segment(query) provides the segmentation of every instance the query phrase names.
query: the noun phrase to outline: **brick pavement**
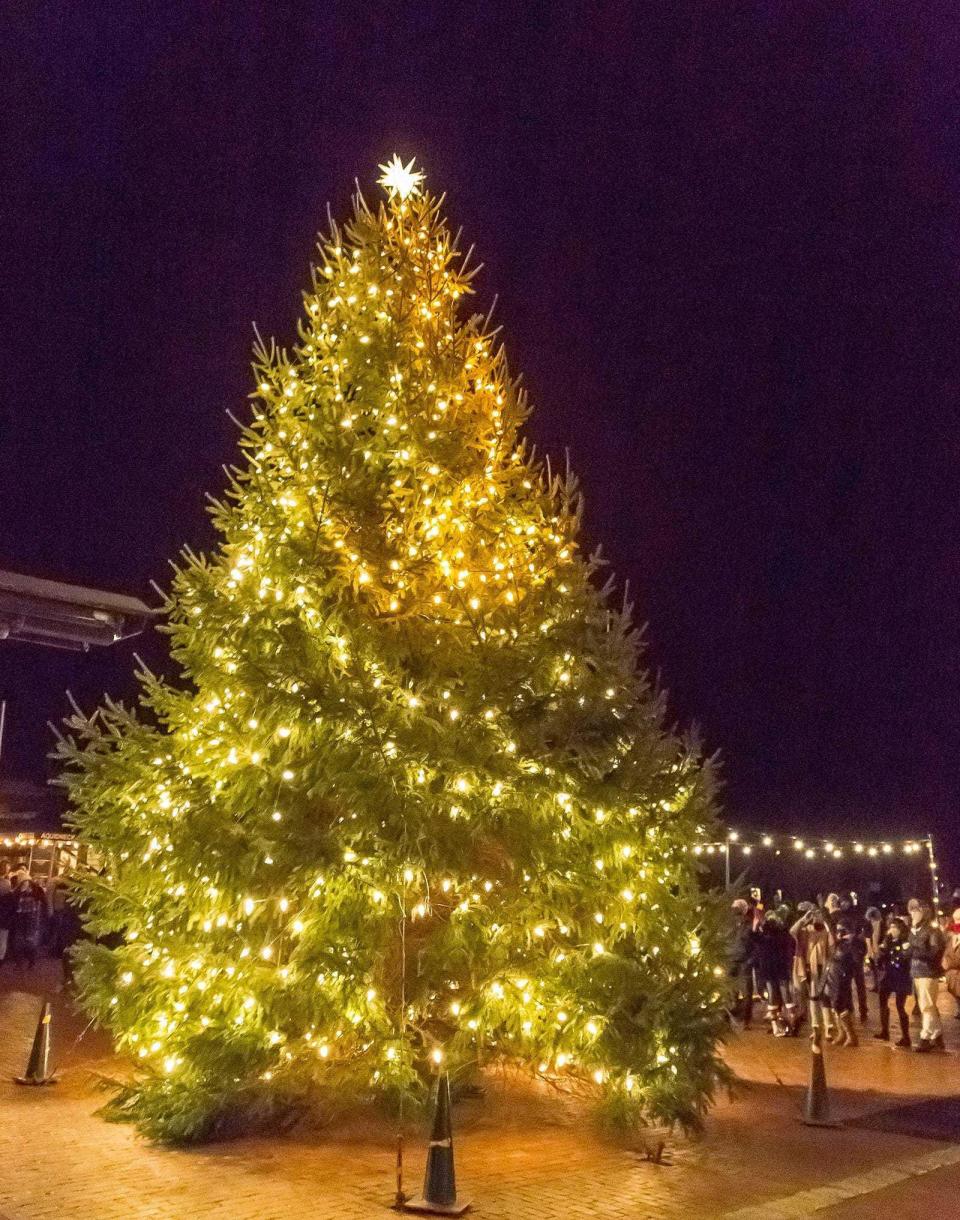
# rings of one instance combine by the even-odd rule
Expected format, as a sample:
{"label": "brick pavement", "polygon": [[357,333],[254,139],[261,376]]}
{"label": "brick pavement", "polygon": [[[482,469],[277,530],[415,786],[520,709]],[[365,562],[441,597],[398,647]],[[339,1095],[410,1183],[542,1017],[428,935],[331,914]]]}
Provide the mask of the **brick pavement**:
{"label": "brick pavement", "polygon": [[[952,1145],[849,1128],[832,1131],[805,1128],[796,1121],[808,1067],[806,1041],[778,1041],[755,1031],[733,1040],[727,1056],[744,1083],[737,1099],[719,1101],[702,1140],[675,1144],[671,1166],[651,1165],[634,1149],[600,1138],[577,1112],[493,1082],[486,1099],[456,1107],[457,1167],[459,1189],[475,1199],[476,1213],[491,1220],[643,1220],[646,1216],[700,1218],[754,1214],[765,1218],[802,1215],[811,1198],[832,1217],[865,1216],[856,1197],[838,1205],[837,1189],[854,1179],[865,1206],[873,1191],[904,1220],[909,1216],[895,1200],[943,1181],[956,1187],[958,1169],[930,1167],[929,1177],[903,1178],[909,1168],[941,1153],[947,1162],[956,1150]],[[390,1129],[370,1120],[337,1136],[307,1132],[178,1151],[150,1146],[125,1125],[107,1124],[92,1114],[101,1098],[91,1089],[90,1072],[115,1067],[103,1037],[91,1032],[75,1043],[82,1024],[60,1003],[55,1018],[55,1049],[62,1083],[50,1089],[24,1091],[7,1082],[22,1067],[37,1011],[36,980],[8,975],[0,1006],[0,1158],[6,1169],[0,1180],[0,1216],[10,1220],[288,1220],[289,1215],[357,1220],[385,1215],[393,1190],[393,1141]],[[903,1099],[960,1092],[960,1060],[955,1055],[918,1057],[866,1042],[859,1051],[829,1051],[828,1072],[838,1115],[852,1117]],[[408,1141],[408,1186],[417,1187],[423,1170],[423,1138]],[[884,1187],[892,1167],[900,1167],[900,1182]]]}

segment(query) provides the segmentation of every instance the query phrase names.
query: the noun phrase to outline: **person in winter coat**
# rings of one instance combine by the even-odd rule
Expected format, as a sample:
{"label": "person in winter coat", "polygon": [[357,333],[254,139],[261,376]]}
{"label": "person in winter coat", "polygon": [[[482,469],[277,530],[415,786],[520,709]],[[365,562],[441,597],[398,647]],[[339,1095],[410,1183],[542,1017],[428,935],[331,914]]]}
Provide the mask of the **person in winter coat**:
{"label": "person in winter coat", "polygon": [[875,960],[881,1030],[873,1036],[878,1040],[889,1041],[889,999],[893,995],[902,1036],[895,1045],[908,1050],[911,1046],[906,1000],[913,990],[910,969],[911,953],[909,939],[909,930],[904,920],[895,917],[880,943]]}
{"label": "person in winter coat", "polygon": [[798,1027],[796,1010],[791,991],[791,982],[795,942],[777,914],[769,913],[763,921],[756,944],[756,969],[758,982],[767,1002],[767,1017],[774,1035],[782,1037],[795,1033]]}
{"label": "person in winter coat", "polygon": [[878,990],[879,986],[877,964],[877,960],[880,948],[885,932],[883,916],[879,908],[872,906],[866,910],[864,917],[866,928],[866,964],[870,971],[874,990]]}
{"label": "person in winter coat", "polygon": [[940,1015],[937,1006],[937,998],[943,973],[943,960],[946,944],[944,934],[934,921],[931,905],[919,901],[912,909],[912,928],[910,933],[911,975],[914,990],[921,1016],[921,1031],[919,1040],[914,1049],[919,1053],[945,1049]]}
{"label": "person in winter coat", "polygon": [[50,955],[60,958],[68,941],[69,915],[68,892],[67,882],[60,879],[53,879],[46,890],[48,917],[47,940]]}
{"label": "person in winter coat", "polygon": [[947,989],[956,1002],[957,1008],[957,1019],[960,1020],[960,905],[952,913],[951,919],[945,930],[947,945],[943,959],[943,964],[945,972],[945,982]]}
{"label": "person in winter coat", "polygon": [[802,991],[807,994],[811,1026],[814,1031],[822,1031],[831,1042],[834,1035],[834,1024],[833,1013],[824,997],[826,968],[833,951],[833,934],[824,912],[811,904],[809,908],[790,930],[796,944],[795,973],[795,996],[802,993],[797,985],[797,973],[802,974]]}
{"label": "person in winter coat", "polygon": [[851,928],[852,946],[855,958],[854,976],[853,980],[857,998],[857,1004],[861,1025],[866,1024],[868,1020],[868,1013],[865,968],[865,963],[869,953],[868,940],[871,928],[867,920],[856,908],[850,895],[846,894],[840,897],[837,918],[847,924]]}
{"label": "person in winter coat", "polygon": [[735,899],[731,907],[732,922],[728,946],[728,976],[731,981],[734,994],[733,1015],[743,1023],[744,1028],[749,1028],[752,1020],[754,985],[755,948],[758,935],[754,927],[754,913],[745,899]]}
{"label": "person in winter coat", "polygon": [[822,902],[821,908],[833,933],[836,934],[836,922],[840,914],[841,908],[841,898],[838,893],[830,892]]}
{"label": "person in winter coat", "polygon": [[854,985],[857,997],[860,1021],[862,1025],[866,1024],[869,1018],[865,970],[866,960],[869,952],[867,934],[865,928],[865,921],[853,912],[852,939],[852,949],[855,957],[854,980]]}
{"label": "person in winter coat", "polygon": [[858,964],[863,962],[855,946],[856,927],[850,922],[838,917],[836,924],[835,943],[825,971],[823,995],[836,1020],[837,1034],[832,1040],[845,1047],[855,1047],[859,1044],[853,1021],[853,993],[855,976]]}
{"label": "person in winter coat", "polygon": [[791,983],[792,995],[800,1020],[809,1012],[809,998],[808,973],[806,961],[807,933],[807,916],[816,909],[815,904],[809,901],[799,902],[797,909],[797,919],[791,924],[787,925],[794,940],[795,952],[792,966]]}
{"label": "person in winter coat", "polygon": [[23,963],[32,968],[36,963],[42,937],[43,919],[45,896],[41,888],[26,875],[20,882],[16,892],[16,904],[12,932],[12,959],[19,964]]}

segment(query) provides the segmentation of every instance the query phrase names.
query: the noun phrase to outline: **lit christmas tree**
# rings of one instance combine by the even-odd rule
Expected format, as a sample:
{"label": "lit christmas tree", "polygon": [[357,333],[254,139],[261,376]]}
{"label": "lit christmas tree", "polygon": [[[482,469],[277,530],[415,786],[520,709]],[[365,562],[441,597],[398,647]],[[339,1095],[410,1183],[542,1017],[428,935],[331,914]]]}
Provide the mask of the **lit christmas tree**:
{"label": "lit christmas tree", "polygon": [[422,1101],[435,1062],[466,1074],[502,1062],[592,1093],[614,1118],[696,1121],[724,1070],[714,1051],[722,1021],[716,934],[689,849],[712,821],[710,771],[695,749],[663,728],[663,703],[638,665],[638,642],[627,611],[612,610],[578,544],[580,505],[573,477],[554,478],[517,439],[526,406],[484,321],[459,317],[473,277],[420,173],[396,160],[381,168],[386,200],[374,211],[358,196],[353,220],[323,243],[294,352],[258,350],[253,415],[240,440],[246,459],[213,516],[222,541],[212,558],[186,553],[168,600],[168,628],[182,683],[143,673],[140,715],[110,701],[90,719],[77,714],[60,744],[76,827],[107,864],[81,884],[90,933],[102,942],[83,946],[79,974],[84,1002],[141,1070],[115,1104],[155,1137],[199,1139],[308,1106],[375,1096]]}

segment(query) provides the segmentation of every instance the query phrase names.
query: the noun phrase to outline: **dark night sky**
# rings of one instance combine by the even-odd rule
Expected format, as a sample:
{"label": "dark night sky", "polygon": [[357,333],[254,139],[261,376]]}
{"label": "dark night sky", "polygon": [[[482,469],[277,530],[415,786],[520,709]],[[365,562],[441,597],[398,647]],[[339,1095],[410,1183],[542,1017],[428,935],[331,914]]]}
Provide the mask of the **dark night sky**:
{"label": "dark night sky", "polygon": [[[480,301],[497,294],[513,366],[523,372],[537,410],[528,431],[554,455],[568,447],[586,488],[589,530],[633,592],[675,715],[723,751],[730,820],[791,830],[953,832],[960,789],[958,578],[960,563],[960,337],[957,262],[960,245],[960,12],[954,3],[733,2],[370,5],[313,0],[43,3],[5,5],[0,106],[3,375],[0,415],[0,566],[145,595],[183,543],[210,544],[203,492],[219,492],[236,440],[224,409],[242,410],[250,384],[251,323],[289,342],[325,204],[344,215],[354,177],[373,187],[376,163],[394,151],[417,155],[485,262]],[[131,691],[131,646],[83,657],[5,644],[0,652],[0,694],[11,701],[4,773],[43,776],[48,720],[63,713],[67,686],[84,702]],[[163,645],[147,638],[138,649],[159,659]]]}

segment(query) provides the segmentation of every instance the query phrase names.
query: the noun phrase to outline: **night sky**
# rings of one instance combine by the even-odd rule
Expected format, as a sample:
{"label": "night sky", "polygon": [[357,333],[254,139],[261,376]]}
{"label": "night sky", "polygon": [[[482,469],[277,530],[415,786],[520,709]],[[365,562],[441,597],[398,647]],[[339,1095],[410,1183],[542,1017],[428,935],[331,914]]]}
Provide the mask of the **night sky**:
{"label": "night sky", "polygon": [[[733,825],[831,833],[953,833],[960,794],[958,694],[960,587],[960,304],[960,11],[954,3],[734,2],[371,5],[313,0],[22,3],[5,5],[0,108],[3,376],[0,412],[0,566],[153,598],[181,544],[211,545],[203,493],[220,493],[237,438],[225,410],[244,411],[253,325],[289,343],[327,203],[344,216],[355,177],[375,195],[376,165],[394,151],[417,156],[483,262],[480,307],[497,295],[512,366],[522,372],[536,411],[527,431],[542,449],[570,457],[585,486],[588,527],[648,624],[649,661],[670,693],[671,714],[723,753],[726,815]],[[67,687],[84,703],[133,692],[131,644],[83,656],[0,643],[0,695],[9,701],[4,775],[45,776],[49,720],[65,713]],[[161,667],[164,643],[154,636],[134,646]]]}

